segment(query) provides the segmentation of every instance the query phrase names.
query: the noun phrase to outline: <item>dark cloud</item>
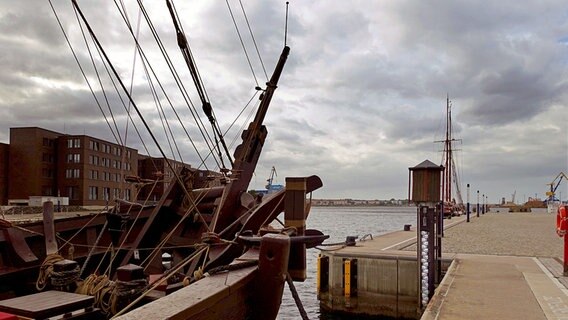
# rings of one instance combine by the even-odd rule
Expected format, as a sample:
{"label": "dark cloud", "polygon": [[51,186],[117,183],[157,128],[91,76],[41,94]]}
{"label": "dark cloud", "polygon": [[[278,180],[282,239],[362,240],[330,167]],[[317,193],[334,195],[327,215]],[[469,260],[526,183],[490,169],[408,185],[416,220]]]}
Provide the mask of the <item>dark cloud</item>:
{"label": "dark cloud", "polygon": [[[567,28],[565,4],[560,1],[496,2],[454,1],[423,2],[407,0],[386,3],[362,1],[346,2],[290,1],[287,42],[292,48],[266,120],[269,133],[253,184],[262,187],[273,165],[278,169],[280,183],[286,176],[319,174],[326,185],[317,196],[326,197],[379,198],[406,197],[408,168],[426,159],[441,162],[441,145],[433,142],[444,138],[446,93],[453,102],[454,137],[463,140],[457,153],[463,181],[497,198],[511,193],[543,195],[548,181],[560,171],[568,171],[568,137],[565,132],[568,101],[565,76],[567,71]],[[48,2],[33,4],[22,1],[0,4],[0,68],[0,126],[6,130],[0,133],[1,142],[7,142],[9,126],[33,126],[114,140],[114,124],[107,125],[69,49]],[[264,88],[266,80],[238,1],[229,1],[257,79],[252,74],[225,2],[177,2],[175,3],[210,100],[223,130],[228,128],[253,95],[256,84]],[[153,68],[150,78],[157,87],[161,84],[157,97],[164,111],[158,111],[139,56],[134,70],[133,97],[163,150],[197,166],[201,161],[193,147],[205,158],[207,149],[189,109],[193,105],[202,119],[201,104],[177,46],[172,22],[163,3],[143,2],[192,102],[185,101],[144,20],[140,24],[140,42]],[[80,6],[128,89],[133,71],[134,41],[113,2],[79,1]],[[103,95],[71,3],[53,1],[57,13],[104,112],[108,115],[107,98],[124,139],[127,117],[123,108],[129,104],[121,88],[117,94],[94,46],[88,42],[108,95]],[[281,1],[251,1],[242,3],[269,77],[283,48],[285,4]],[[139,118],[133,116],[142,140],[129,123],[128,143],[142,153],[159,154]],[[255,99],[227,134],[233,148],[240,143],[239,129],[247,125],[247,117],[259,100]],[[127,15],[134,27],[139,14],[136,1],[125,1]],[[169,129],[164,130],[160,112],[167,114]],[[206,166],[213,168],[217,165],[209,158]]]}

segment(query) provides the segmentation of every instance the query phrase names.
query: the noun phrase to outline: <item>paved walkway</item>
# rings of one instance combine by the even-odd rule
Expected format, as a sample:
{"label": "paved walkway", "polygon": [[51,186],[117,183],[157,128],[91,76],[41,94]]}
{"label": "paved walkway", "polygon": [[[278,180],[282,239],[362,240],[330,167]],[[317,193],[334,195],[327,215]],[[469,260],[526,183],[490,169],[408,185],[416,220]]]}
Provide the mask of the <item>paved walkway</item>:
{"label": "paved walkway", "polygon": [[564,241],[555,234],[555,215],[540,213],[501,213],[491,212],[478,217],[473,217],[469,223],[462,222],[446,230],[442,244],[443,250],[448,257],[453,257],[454,261],[421,319],[568,319],[568,291],[564,284],[568,283],[562,275],[561,257]]}
{"label": "paved walkway", "polygon": [[[442,246],[445,257],[454,260],[421,318],[425,320],[442,319],[568,319],[568,278],[562,276],[563,239],[557,236],[555,232],[556,216],[536,210],[531,213],[519,213],[497,212],[495,210],[479,217],[472,215],[469,223],[465,222],[465,216],[445,220],[445,229]],[[386,253],[395,250],[416,252],[416,235],[414,230],[410,232],[401,231],[376,238],[377,244],[372,246]]]}

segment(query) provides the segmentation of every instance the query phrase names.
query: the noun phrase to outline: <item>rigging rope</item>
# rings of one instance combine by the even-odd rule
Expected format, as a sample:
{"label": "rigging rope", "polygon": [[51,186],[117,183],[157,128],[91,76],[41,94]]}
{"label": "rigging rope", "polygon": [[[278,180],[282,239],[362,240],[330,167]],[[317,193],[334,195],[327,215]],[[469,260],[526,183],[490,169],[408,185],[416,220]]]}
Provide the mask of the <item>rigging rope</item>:
{"label": "rigging rope", "polygon": [[[143,4],[138,0],[138,3],[160,50],[177,85],[194,119],[207,146],[211,151],[213,142],[200,117],[197,116],[197,112],[194,105],[189,96],[167,52],[160,38],[155,29]],[[184,129],[188,138],[193,141],[189,135],[177,113],[173,107],[173,104],[168,100],[178,120]],[[166,96],[165,91],[158,80],[157,80],[165,96]],[[216,164],[221,168],[219,161],[215,157]],[[205,163],[200,155],[202,162],[199,167],[206,164]],[[199,154],[197,147],[192,143],[196,152]],[[154,76],[156,77],[154,71],[153,72]]]}
{"label": "rigging rope", "polygon": [[114,138],[118,141],[118,139],[115,134],[109,121],[106,116],[100,103],[91,85],[81,64],[79,61],[77,56],[73,48],[65,31],[54,7],[51,0],[48,0],[51,8],[55,16],[59,26],[69,47],[78,66],[88,86],[91,93],[94,98],[96,103],[102,114]]}
{"label": "rigging rope", "polygon": [[292,296],[298,309],[303,320],[309,320],[309,318],[304,307],[297,291],[291,277],[289,273],[286,273],[286,281],[292,294]]}
{"label": "rigging rope", "polygon": [[93,56],[81,23],[76,10],[74,10],[75,16],[80,27],[81,33],[85,43],[95,74],[98,81],[105,101],[107,106],[108,111],[114,125],[114,130],[116,130],[116,134],[115,137],[118,137],[119,140],[117,142],[122,145],[123,143],[119,131],[118,126],[111,108],[109,100],[105,90]]}
{"label": "rigging rope", "polygon": [[153,284],[149,284],[150,287],[145,290],[139,297],[135,299],[127,306],[115,314],[116,315],[112,318],[122,315],[135,305],[141,300],[150,292],[155,289],[159,286],[166,280],[173,276],[202,253],[207,247],[203,247],[193,253],[187,257],[174,268],[167,271],[163,276],[156,280]]}
{"label": "rigging rope", "polygon": [[255,48],[262,67],[264,73],[267,80],[268,82],[268,76],[262,59],[257,45],[256,40],[252,31],[249,21],[242,3],[242,0],[239,0],[240,6],[244,17]]}
{"label": "rigging rope", "polygon": [[[131,95],[128,94],[128,92],[117,71],[112,64],[108,56],[104,50],[101,44],[91,28],[82,12],[78,6],[76,0],[73,0],[73,4],[77,10],[86,26],[94,41],[106,60],[118,81],[121,86],[126,93],[139,117],[142,122],[143,123],[152,139],[153,140],[168,166],[173,172],[174,175],[179,182],[185,195],[189,197],[189,193],[180,177],[178,173],[167,158],[163,150],[157,140],[155,136],[152,132],[148,124],[143,117],[139,109],[135,103]],[[209,231],[209,226],[205,222],[205,226]],[[191,204],[196,207],[195,203]],[[191,202],[193,200],[190,198]]]}
{"label": "rigging rope", "polygon": [[225,0],[228,9],[234,25],[238,36],[242,47],[246,57],[246,59],[250,68],[252,74],[257,87],[259,86],[259,84],[255,73],[247,51],[242,38],[238,27],[228,0]]}
{"label": "rigging rope", "polygon": [[92,247],[84,261],[81,269],[79,273],[79,278],[83,274],[85,269],[88,264],[88,263],[94,252],[96,246],[98,246],[98,244],[100,241],[105,230],[108,225],[108,219],[103,226],[96,240],[95,241],[94,246]]}
{"label": "rigging rope", "polygon": [[211,124],[215,141],[214,145],[218,151],[219,159],[223,168],[225,167],[223,161],[222,153],[219,145],[219,141],[223,147],[227,157],[232,165],[233,165],[230,153],[227,147],[217,122],[213,114],[213,110],[210,102],[206,94],[203,82],[202,81],[195,62],[191,54],[186,36],[181,27],[181,23],[178,18],[171,1],[166,1],[176,32],[178,45],[191,75],[202,104],[202,108],[209,121]]}

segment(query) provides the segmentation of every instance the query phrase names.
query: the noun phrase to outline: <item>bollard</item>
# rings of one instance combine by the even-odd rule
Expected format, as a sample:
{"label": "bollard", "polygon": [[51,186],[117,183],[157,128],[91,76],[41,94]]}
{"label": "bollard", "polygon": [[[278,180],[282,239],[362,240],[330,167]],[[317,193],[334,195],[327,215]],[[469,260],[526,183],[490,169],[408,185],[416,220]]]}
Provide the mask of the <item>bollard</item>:
{"label": "bollard", "polygon": [[470,198],[469,200],[470,192],[470,184],[467,184],[467,196],[466,213],[466,221],[469,222],[470,222]]}
{"label": "bollard", "polygon": [[[309,208],[306,203],[307,178],[303,178],[286,177],[285,207],[284,212],[284,223],[286,227],[295,227],[297,236],[304,236],[305,234],[307,216],[309,212]],[[294,281],[303,281],[307,278],[306,255],[306,245],[302,243],[297,243],[290,246],[290,257],[289,261],[288,272]]]}
{"label": "bollard", "polygon": [[479,190],[477,190],[477,201],[476,216],[479,217],[480,208],[479,199]]}
{"label": "bollard", "polygon": [[563,276],[567,277],[568,275],[568,237],[566,236],[564,236],[564,252],[563,271]]}
{"label": "bollard", "polygon": [[57,262],[53,264],[53,270],[51,274],[51,283],[54,288],[59,291],[73,292],[76,288],[76,283],[79,279],[79,274],[80,270],[79,266],[77,262],[72,260],[65,259]]}

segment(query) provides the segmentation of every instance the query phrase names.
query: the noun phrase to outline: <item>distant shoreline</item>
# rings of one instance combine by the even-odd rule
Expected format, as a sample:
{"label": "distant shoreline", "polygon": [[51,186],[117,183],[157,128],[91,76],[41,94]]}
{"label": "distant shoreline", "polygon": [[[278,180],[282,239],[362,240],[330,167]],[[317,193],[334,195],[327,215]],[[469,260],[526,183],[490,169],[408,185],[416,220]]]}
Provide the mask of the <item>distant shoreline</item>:
{"label": "distant shoreline", "polygon": [[385,200],[368,200],[346,199],[312,199],[311,202],[313,206],[395,206],[400,207],[408,205],[408,200],[395,199]]}

